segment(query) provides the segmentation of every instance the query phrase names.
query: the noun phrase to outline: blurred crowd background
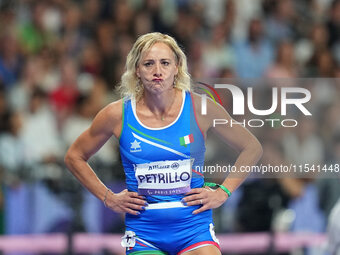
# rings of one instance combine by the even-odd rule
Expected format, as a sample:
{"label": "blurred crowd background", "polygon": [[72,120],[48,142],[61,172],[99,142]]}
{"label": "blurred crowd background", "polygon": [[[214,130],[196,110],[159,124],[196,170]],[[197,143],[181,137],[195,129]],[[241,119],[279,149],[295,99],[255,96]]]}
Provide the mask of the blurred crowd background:
{"label": "blurred crowd background", "polygon": [[[94,116],[103,106],[119,97],[115,90],[123,72],[127,53],[138,36],[151,31],[157,31],[169,34],[175,37],[187,55],[189,68],[193,81],[218,78],[268,79],[320,78],[310,86],[313,96],[313,118],[303,118],[296,129],[288,133],[282,128],[252,130],[260,139],[264,147],[263,163],[281,164],[285,162],[322,164],[340,163],[340,0],[195,0],[78,0],[0,0],[0,234],[48,233],[61,231],[110,232],[123,232],[122,218],[106,209],[99,201],[83,189],[65,169],[63,157],[66,150],[79,134],[89,126]],[[243,232],[268,231],[280,227],[292,231],[325,232],[327,225],[327,218],[340,193],[339,178],[291,178],[259,179],[247,181],[224,206],[214,213],[218,232]],[[100,178],[117,193],[124,188],[124,176],[116,141],[111,140],[89,161]],[[270,94],[263,93],[260,101],[271,101]],[[208,150],[208,160],[214,154]]]}

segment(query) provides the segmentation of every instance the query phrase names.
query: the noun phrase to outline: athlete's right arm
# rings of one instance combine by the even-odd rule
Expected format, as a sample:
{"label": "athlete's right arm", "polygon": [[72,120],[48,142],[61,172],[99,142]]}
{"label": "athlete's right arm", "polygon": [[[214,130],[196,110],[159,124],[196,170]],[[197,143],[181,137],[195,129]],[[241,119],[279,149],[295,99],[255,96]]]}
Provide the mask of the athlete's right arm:
{"label": "athlete's right arm", "polygon": [[103,202],[106,195],[106,205],[116,212],[127,212],[133,214],[138,214],[138,210],[142,210],[142,206],[146,204],[141,196],[134,192],[129,192],[126,190],[116,194],[109,192],[107,188],[100,180],[87,162],[90,157],[100,149],[109,138],[113,135],[118,138],[121,132],[122,126],[122,100],[120,100],[110,104],[100,111],[94,119],[90,127],[82,133],[70,147],[65,156],[65,164],[72,173],[81,183],[87,189],[99,199]]}

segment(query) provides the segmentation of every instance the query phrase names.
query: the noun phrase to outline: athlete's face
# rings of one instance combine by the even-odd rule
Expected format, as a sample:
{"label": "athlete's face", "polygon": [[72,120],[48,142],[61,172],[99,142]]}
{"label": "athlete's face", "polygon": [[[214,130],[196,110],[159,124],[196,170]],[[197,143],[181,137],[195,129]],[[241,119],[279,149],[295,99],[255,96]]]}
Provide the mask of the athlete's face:
{"label": "athlete's face", "polygon": [[144,87],[144,89],[150,92],[155,93],[163,92],[173,87],[174,78],[178,71],[177,65],[173,51],[171,50],[169,46],[163,43],[156,43],[147,51],[143,54],[136,70],[136,74],[140,79]]}

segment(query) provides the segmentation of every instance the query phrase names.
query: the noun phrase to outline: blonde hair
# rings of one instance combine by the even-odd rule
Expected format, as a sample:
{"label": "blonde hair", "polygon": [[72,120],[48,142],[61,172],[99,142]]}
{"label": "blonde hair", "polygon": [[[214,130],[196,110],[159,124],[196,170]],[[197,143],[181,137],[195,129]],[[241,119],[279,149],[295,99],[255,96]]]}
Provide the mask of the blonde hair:
{"label": "blonde hair", "polygon": [[173,51],[178,69],[177,77],[175,83],[175,87],[186,91],[190,91],[190,76],[188,72],[186,56],[173,37],[157,32],[145,34],[139,37],[134,44],[127,57],[125,68],[126,69],[124,73],[121,78],[121,82],[118,89],[121,93],[123,97],[126,96],[134,97],[138,100],[142,96],[144,89],[142,85],[143,84],[139,84],[139,79],[136,74],[136,70],[140,60],[143,53],[150,49],[154,44],[159,42],[164,43],[169,46],[172,51]]}

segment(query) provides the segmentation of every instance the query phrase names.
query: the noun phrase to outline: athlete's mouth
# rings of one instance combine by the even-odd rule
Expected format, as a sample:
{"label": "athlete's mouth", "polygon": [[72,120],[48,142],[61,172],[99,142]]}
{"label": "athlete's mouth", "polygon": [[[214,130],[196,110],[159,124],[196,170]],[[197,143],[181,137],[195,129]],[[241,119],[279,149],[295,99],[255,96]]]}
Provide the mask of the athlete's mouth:
{"label": "athlete's mouth", "polygon": [[162,79],[154,79],[151,81],[156,82],[162,82],[164,80]]}

